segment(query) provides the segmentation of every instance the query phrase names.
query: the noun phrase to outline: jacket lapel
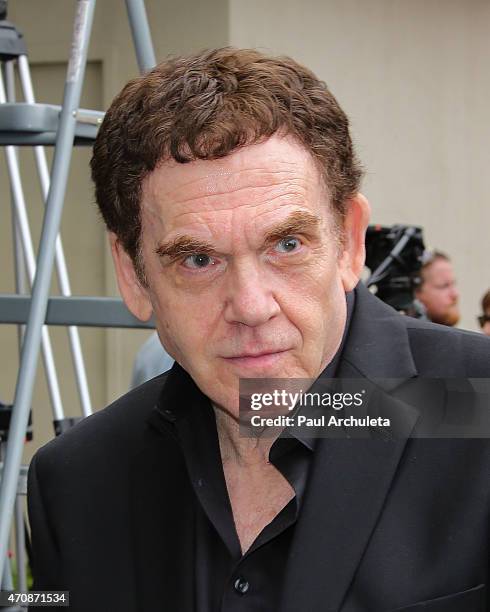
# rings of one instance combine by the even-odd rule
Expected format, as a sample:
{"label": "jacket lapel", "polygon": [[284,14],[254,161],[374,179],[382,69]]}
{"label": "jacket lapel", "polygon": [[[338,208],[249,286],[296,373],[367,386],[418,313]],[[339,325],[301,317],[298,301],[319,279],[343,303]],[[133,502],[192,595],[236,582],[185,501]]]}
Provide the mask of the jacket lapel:
{"label": "jacket lapel", "polygon": [[[305,497],[296,528],[286,575],[281,612],[312,611],[322,610],[332,612],[340,610],[370,537],[382,511],[383,504],[403,453],[407,439],[420,415],[410,406],[385,394],[383,400],[387,404],[386,409],[395,415],[398,426],[396,438],[368,438],[318,439]],[[356,288],[356,304],[337,376],[341,378],[365,378],[372,381],[384,391],[391,391],[403,382],[417,375],[412,357],[403,318],[374,297],[363,286]]]}
{"label": "jacket lapel", "polygon": [[413,359],[408,336],[405,317],[372,295],[365,286],[360,283],[355,290],[355,305],[349,332],[342,355],[337,376],[341,378],[356,377],[363,377],[374,381],[385,390],[391,391],[401,383],[418,375]]}
{"label": "jacket lapel", "polygon": [[148,418],[148,426],[141,441],[141,451],[133,460],[130,486],[131,510],[131,531],[134,555],[134,567],[138,597],[138,611],[163,610],[186,612],[194,612],[195,528],[195,504],[183,457],[178,447],[173,426],[175,415],[181,408],[185,410],[189,385],[183,384],[180,368],[175,367],[168,377],[163,389],[160,401]]}

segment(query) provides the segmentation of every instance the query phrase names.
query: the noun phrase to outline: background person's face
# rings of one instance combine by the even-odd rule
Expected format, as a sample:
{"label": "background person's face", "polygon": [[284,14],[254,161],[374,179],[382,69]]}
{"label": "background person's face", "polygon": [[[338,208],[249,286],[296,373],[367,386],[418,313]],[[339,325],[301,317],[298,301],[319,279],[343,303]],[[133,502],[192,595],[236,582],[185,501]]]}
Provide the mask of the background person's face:
{"label": "background person's face", "polygon": [[417,298],[422,302],[426,309],[428,317],[434,322],[450,326],[456,325],[460,317],[460,313],[458,304],[459,294],[456,284],[453,268],[450,262],[443,259],[437,259],[424,270],[424,281],[420,289],[417,293]]}
{"label": "background person's face", "polygon": [[315,378],[333,357],[340,343],[346,319],[345,290],[352,289],[356,281],[345,255],[339,256],[328,199],[317,168],[305,150],[290,139],[274,137],[265,142],[244,148],[220,160],[162,164],[144,181],[142,203],[142,253],[148,285],[146,292],[156,318],[159,335],[166,349],[186,370],[210,399],[234,415],[238,410],[238,381],[240,377]]}
{"label": "background person's face", "polygon": [[[482,327],[482,330],[485,335],[490,336],[490,320],[488,321],[486,321]],[[488,317],[490,317],[490,310],[485,313]]]}

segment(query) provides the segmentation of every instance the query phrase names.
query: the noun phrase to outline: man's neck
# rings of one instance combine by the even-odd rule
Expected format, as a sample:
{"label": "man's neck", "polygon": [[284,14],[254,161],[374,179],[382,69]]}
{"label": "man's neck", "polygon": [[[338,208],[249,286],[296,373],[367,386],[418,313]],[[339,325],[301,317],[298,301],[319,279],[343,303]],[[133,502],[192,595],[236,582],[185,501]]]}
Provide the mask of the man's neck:
{"label": "man's neck", "polygon": [[275,440],[280,435],[280,430],[275,430],[273,434],[269,431],[264,431],[262,435],[246,437],[240,430],[240,425],[238,421],[223,409],[213,404],[215,414],[218,436],[223,464],[233,464],[237,467],[243,468],[268,464],[269,460],[269,452],[271,447]]}
{"label": "man's neck", "polygon": [[243,554],[247,551],[266,525],[270,523],[294,496],[294,489],[282,474],[269,461],[269,451],[276,437],[267,436],[248,438],[240,434],[240,423],[221,408],[214,406],[218,435],[225,479],[237,534]]}

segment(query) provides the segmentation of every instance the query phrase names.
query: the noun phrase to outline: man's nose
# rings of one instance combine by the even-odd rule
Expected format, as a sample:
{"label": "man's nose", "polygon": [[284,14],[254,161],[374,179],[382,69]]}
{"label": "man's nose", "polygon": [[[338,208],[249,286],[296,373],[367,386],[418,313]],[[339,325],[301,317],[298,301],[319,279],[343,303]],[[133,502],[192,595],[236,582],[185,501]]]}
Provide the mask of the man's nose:
{"label": "man's nose", "polygon": [[455,301],[457,301],[459,298],[460,294],[458,289],[454,284],[451,288],[451,298]]}
{"label": "man's nose", "polygon": [[280,312],[280,308],[266,274],[261,271],[257,262],[246,261],[238,263],[232,266],[227,289],[228,293],[226,298],[224,314],[225,320],[230,323],[240,323],[253,327],[263,324],[275,316]]}

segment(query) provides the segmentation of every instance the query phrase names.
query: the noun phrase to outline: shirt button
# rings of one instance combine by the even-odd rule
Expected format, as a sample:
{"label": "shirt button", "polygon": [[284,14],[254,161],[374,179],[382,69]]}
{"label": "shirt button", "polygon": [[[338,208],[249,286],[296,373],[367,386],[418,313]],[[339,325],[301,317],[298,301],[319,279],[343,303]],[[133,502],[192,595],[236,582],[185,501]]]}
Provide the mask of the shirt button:
{"label": "shirt button", "polygon": [[167,408],[163,410],[163,414],[166,419],[171,422],[175,422],[176,420],[176,416],[173,410]]}
{"label": "shirt button", "polygon": [[241,595],[245,595],[249,589],[250,586],[248,581],[246,580],[242,577],[238,577],[234,583],[234,587],[235,591]]}

